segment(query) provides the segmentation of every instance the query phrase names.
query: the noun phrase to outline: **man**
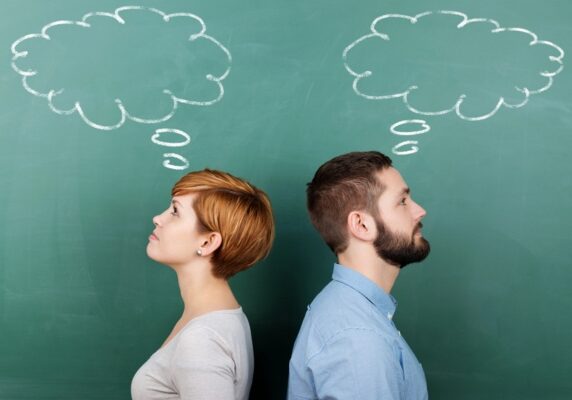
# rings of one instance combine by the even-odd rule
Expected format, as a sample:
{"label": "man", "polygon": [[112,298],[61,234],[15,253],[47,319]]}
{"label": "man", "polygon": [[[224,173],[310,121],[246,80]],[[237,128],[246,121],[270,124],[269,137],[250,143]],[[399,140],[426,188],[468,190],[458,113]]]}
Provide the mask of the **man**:
{"label": "man", "polygon": [[430,246],[421,233],[421,220],[426,214],[425,210],[412,200],[410,190],[388,157],[377,151],[346,153],[327,162],[319,168],[307,189],[307,205],[312,223],[339,260],[334,266],[332,280],[313,301],[309,307],[295,343],[289,370],[288,400],[324,399],[333,400],[374,400],[394,399],[407,400],[428,399],[424,370],[392,321],[396,308],[396,302],[390,293],[402,267],[422,260],[429,254]]}

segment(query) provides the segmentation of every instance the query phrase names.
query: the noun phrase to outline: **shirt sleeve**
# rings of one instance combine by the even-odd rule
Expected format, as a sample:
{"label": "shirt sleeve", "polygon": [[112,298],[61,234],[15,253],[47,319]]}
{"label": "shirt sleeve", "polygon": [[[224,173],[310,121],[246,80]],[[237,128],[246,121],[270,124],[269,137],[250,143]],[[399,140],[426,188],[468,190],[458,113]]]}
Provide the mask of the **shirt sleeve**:
{"label": "shirt sleeve", "polygon": [[326,344],[319,353],[312,357],[308,362],[308,366],[312,373],[318,399],[323,400],[399,400],[404,398],[404,374],[401,364],[399,348],[377,332],[367,329],[346,329]]}
{"label": "shirt sleeve", "polygon": [[204,327],[198,327],[183,331],[172,361],[172,370],[173,382],[179,393],[181,400],[211,400],[215,399],[226,400],[235,400],[234,388],[235,374],[235,364],[230,349],[219,335],[211,329]]}

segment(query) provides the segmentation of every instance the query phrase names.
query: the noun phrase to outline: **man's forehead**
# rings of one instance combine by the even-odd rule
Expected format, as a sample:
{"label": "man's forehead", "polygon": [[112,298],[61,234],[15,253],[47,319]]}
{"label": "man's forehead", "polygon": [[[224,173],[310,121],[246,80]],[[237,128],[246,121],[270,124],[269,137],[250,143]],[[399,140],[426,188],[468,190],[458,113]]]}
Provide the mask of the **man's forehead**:
{"label": "man's forehead", "polygon": [[385,188],[384,193],[395,195],[400,195],[409,191],[409,189],[406,183],[397,169],[392,167],[388,167],[377,173],[378,178]]}

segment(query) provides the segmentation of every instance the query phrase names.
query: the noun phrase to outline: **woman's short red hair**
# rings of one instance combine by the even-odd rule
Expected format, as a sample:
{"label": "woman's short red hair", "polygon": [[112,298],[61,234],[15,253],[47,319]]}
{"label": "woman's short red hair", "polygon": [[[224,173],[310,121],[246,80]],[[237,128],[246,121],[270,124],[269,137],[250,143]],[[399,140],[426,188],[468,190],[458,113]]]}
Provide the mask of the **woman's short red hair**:
{"label": "woman's short red hair", "polygon": [[248,268],[269,254],[275,234],[274,221],[270,202],[268,196],[261,190],[244,180],[225,172],[208,169],[189,173],[179,180],[172,189],[172,197],[194,193],[193,207],[199,222],[198,230],[205,232],[219,232],[222,238],[222,244],[212,255],[213,272],[215,276],[227,279],[239,272]]}

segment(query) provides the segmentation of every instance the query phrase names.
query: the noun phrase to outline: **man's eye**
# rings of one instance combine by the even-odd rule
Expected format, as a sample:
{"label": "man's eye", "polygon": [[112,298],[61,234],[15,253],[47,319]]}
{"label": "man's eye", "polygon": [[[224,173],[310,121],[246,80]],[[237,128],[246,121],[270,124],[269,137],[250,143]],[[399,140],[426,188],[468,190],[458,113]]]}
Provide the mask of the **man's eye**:
{"label": "man's eye", "polygon": [[406,200],[408,199],[404,198],[402,200],[401,198],[400,205],[406,205]]}

